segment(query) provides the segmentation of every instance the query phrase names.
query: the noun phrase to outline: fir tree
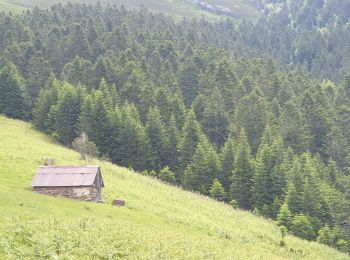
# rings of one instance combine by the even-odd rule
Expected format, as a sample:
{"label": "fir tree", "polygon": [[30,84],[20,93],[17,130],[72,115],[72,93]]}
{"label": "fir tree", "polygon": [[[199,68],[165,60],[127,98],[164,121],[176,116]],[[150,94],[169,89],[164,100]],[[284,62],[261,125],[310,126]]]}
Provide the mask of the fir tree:
{"label": "fir tree", "polygon": [[28,94],[26,89],[24,79],[20,75],[16,67],[12,64],[3,67],[0,71],[0,112],[10,117],[18,119],[29,119],[30,115],[30,110],[31,102]]}
{"label": "fir tree", "polygon": [[209,191],[211,196],[212,197],[217,200],[220,201],[222,201],[226,199],[227,195],[223,187],[218,179],[214,179],[214,180],[211,187]]}
{"label": "fir tree", "polygon": [[234,161],[232,181],[231,190],[232,198],[236,200],[240,208],[251,209],[252,205],[252,191],[253,185],[254,163],[251,154],[250,147],[247,138],[243,129],[242,128],[237,144],[236,153]]}
{"label": "fir tree", "polygon": [[60,90],[59,99],[58,97],[57,109],[55,115],[55,130],[59,136],[59,139],[63,144],[70,145],[74,139],[77,135],[77,127],[81,108],[82,98],[77,90],[73,86],[69,84],[65,84]]}
{"label": "fir tree", "polygon": [[288,207],[288,204],[286,203],[284,203],[281,207],[279,212],[277,216],[277,223],[279,226],[283,226],[287,228],[288,230],[291,228],[292,224],[292,214]]}
{"label": "fir tree", "polygon": [[225,144],[224,145],[221,153],[221,157],[222,171],[218,176],[218,179],[223,186],[226,192],[228,192],[230,188],[232,176],[233,172],[235,151],[234,150],[233,139],[230,137],[228,137]]}
{"label": "fir tree", "polygon": [[178,164],[178,152],[177,148],[179,143],[179,135],[176,123],[176,121],[175,116],[171,115],[168,127],[166,144],[165,159],[166,164],[167,164],[172,171],[176,171],[176,168]]}
{"label": "fir tree", "polygon": [[159,110],[156,108],[151,108],[149,112],[147,117],[146,130],[150,143],[153,160],[152,160],[154,164],[153,167],[154,170],[158,171],[164,167],[166,160],[166,149],[167,145],[166,141],[166,131]]}
{"label": "fir tree", "polygon": [[315,238],[315,233],[311,222],[309,218],[306,216],[302,214],[299,214],[294,217],[291,230],[294,235],[307,240],[311,240]]}
{"label": "fir tree", "polygon": [[179,151],[179,167],[177,171],[177,180],[180,180],[180,174],[184,171],[191,161],[197,147],[201,133],[201,129],[200,126],[196,120],[194,112],[190,110],[187,115],[185,124],[182,131],[182,136],[180,140],[178,149]]}

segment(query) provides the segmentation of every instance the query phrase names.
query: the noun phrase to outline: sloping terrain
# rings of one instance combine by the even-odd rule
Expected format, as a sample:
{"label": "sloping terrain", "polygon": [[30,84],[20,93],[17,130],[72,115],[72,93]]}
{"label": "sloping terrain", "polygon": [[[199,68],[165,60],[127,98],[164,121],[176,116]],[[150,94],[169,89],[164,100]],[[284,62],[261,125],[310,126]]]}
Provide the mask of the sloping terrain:
{"label": "sloping terrain", "polygon": [[[161,12],[167,15],[171,15],[177,18],[187,17],[190,18],[198,18],[202,16],[215,18],[220,16],[214,12],[209,12],[197,5],[195,0],[149,0],[145,1],[139,0],[106,0],[102,1],[92,0],[39,0],[0,0],[0,10],[16,12],[16,11],[31,8],[38,6],[44,8],[48,8],[52,5],[59,3],[65,4],[69,2],[74,3],[94,4],[98,2],[105,4],[115,5],[119,6],[123,5],[128,9],[137,8],[143,6],[155,12]],[[248,1],[238,0],[209,0],[207,4],[217,5],[229,8],[231,10],[233,17],[248,17],[256,15],[257,13],[255,6]]]}
{"label": "sloping terrain", "polygon": [[[101,204],[51,197],[34,193],[31,189],[31,183],[36,167],[42,164],[45,158],[54,158],[57,165],[84,165],[85,161],[80,161],[77,153],[52,142],[49,138],[33,129],[30,124],[0,116],[0,219],[0,259],[30,259],[71,257],[72,259],[144,258],[226,259],[230,258],[241,259],[348,259],[347,256],[325,246],[301,240],[291,236],[286,236],[285,245],[281,245],[281,235],[279,229],[274,223],[242,211],[234,210],[229,206],[163,183],[109,163],[95,160],[87,163],[101,166],[105,183],[104,196],[105,203]],[[110,202],[115,198],[126,199],[126,207],[113,207]]]}

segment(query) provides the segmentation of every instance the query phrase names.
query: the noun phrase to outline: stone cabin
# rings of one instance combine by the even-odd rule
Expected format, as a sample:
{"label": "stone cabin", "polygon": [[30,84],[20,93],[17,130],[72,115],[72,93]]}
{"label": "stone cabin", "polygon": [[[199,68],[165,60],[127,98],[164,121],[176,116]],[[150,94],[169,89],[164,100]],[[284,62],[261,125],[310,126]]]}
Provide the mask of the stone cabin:
{"label": "stone cabin", "polygon": [[102,189],[104,185],[103,179],[101,173],[100,167],[98,166],[70,167],[72,166],[41,166],[37,168],[36,174],[32,182],[32,186],[34,191],[44,194],[55,196],[73,198],[88,201],[95,201],[102,202]]}

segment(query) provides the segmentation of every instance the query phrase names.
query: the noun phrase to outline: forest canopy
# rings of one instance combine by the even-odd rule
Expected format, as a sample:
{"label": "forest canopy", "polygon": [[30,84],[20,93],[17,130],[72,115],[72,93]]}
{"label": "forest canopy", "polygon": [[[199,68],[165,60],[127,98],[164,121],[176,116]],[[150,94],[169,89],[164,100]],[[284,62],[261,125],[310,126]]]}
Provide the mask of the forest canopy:
{"label": "forest canopy", "polygon": [[[271,9],[257,22],[243,21],[238,24],[229,19],[211,23],[204,19],[175,21],[161,14],[154,14],[145,9],[128,11],[123,8],[79,5],[57,5],[48,10],[35,9],[20,15],[0,14],[0,112],[10,117],[33,121],[36,128],[50,135],[57,141],[68,146],[82,133],[86,134],[103,157],[113,162],[209,196],[275,220],[293,234],[309,240],[316,240],[344,251],[350,251],[350,180],[349,176],[350,162],[350,77],[342,73],[347,65],[335,59],[344,51],[346,41],[342,40],[330,49],[320,47],[316,55],[311,55],[306,47],[313,46],[307,38],[326,30],[315,30],[315,26],[334,26],[333,20],[317,8],[316,20],[306,23],[287,1],[279,3],[280,9]],[[335,60],[332,66],[318,66],[322,54]],[[339,27],[343,30],[348,17],[340,15]],[[325,32],[323,40],[330,40],[332,35]],[[283,21],[287,17],[300,17],[294,20]],[[296,41],[305,32],[308,36]],[[293,44],[301,42],[305,48]],[[283,15],[286,10],[293,15]]]}

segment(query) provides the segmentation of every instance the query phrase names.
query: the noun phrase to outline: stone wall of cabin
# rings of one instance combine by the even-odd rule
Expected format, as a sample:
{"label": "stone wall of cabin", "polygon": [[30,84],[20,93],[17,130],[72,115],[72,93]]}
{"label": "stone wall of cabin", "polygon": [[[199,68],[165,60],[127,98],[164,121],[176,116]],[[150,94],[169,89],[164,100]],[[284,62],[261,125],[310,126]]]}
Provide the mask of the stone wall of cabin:
{"label": "stone wall of cabin", "polygon": [[97,188],[92,186],[90,187],[34,187],[33,189],[37,192],[48,195],[53,196],[61,197],[65,197],[83,200],[88,201],[94,201],[98,200],[99,196],[99,192]]}

